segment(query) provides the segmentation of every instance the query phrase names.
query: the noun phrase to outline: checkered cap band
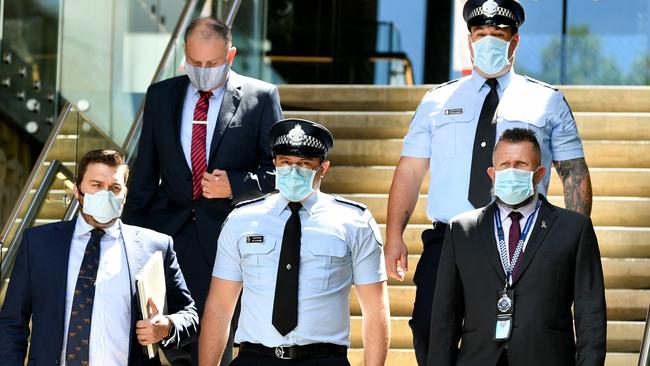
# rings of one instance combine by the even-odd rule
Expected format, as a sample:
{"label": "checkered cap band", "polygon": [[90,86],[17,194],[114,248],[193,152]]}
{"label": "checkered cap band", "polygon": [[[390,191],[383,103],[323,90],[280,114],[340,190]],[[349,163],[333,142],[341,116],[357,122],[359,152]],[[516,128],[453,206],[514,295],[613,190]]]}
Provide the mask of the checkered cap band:
{"label": "checkered cap band", "polygon": [[509,18],[515,21],[517,21],[513,13],[509,10],[500,6],[496,8],[496,13],[492,14],[488,13],[483,7],[479,6],[472,11],[468,17],[468,20],[472,19],[477,16],[484,15],[490,18],[497,15]]}
{"label": "checkered cap band", "polygon": [[277,138],[273,146],[280,145],[289,145],[297,147],[310,147],[319,149],[323,150],[327,150],[325,145],[319,140],[313,136],[305,135],[301,142],[297,144],[292,142],[287,133]]}

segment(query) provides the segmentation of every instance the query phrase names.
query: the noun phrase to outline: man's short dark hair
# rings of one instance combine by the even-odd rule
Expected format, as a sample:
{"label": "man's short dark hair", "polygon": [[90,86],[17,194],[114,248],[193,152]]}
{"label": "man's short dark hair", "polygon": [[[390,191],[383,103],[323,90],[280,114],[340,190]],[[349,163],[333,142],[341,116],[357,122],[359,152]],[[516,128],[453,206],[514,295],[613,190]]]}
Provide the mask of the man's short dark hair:
{"label": "man's short dark hair", "polygon": [[208,39],[215,36],[218,36],[225,40],[227,46],[230,47],[232,42],[232,37],[230,28],[224,21],[211,17],[195,18],[187,27],[184,36],[184,41],[187,43],[188,38],[197,32],[204,39]]}
{"label": "man's short dark hair", "polygon": [[523,128],[513,128],[503,131],[494,147],[494,152],[502,142],[513,143],[530,142],[533,146],[534,150],[538,157],[538,164],[541,164],[541,148],[536,136],[535,132],[529,129]]}
{"label": "man's short dark hair", "polygon": [[[122,155],[118,151],[112,150],[90,150],[80,160],[78,164],[77,170],[76,185],[79,187],[82,181],[88,166],[93,163],[99,163],[107,165],[111,167],[118,167],[125,164]],[[128,169],[125,174],[125,183],[128,177]]]}

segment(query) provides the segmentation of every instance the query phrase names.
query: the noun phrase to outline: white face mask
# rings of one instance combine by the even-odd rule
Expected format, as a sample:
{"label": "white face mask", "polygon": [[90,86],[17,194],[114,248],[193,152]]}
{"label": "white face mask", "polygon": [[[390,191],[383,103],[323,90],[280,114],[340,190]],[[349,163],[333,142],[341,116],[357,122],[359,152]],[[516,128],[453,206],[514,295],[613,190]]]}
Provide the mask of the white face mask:
{"label": "white face mask", "polygon": [[102,190],[95,193],[87,193],[83,194],[83,205],[82,209],[83,213],[91,216],[98,222],[104,224],[109,222],[119,217],[120,217],[124,201],[124,196],[118,198],[114,193],[107,190]]}
{"label": "white face mask", "polygon": [[506,66],[510,65],[510,61],[508,57],[508,53],[510,42],[505,41],[493,36],[486,36],[472,43],[474,57],[473,62],[476,67],[484,73],[488,75],[496,75],[502,71]]}
{"label": "white face mask", "polygon": [[228,62],[216,67],[201,67],[193,66],[186,62],[185,65],[185,70],[192,84],[198,89],[202,91],[210,91],[224,84],[228,74],[229,70]]}

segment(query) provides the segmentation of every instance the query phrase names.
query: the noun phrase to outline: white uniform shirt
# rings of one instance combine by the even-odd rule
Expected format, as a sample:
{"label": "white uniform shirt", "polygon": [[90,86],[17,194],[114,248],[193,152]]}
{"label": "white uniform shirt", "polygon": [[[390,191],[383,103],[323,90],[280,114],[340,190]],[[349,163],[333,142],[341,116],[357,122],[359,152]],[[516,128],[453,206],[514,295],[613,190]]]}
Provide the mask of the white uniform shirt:
{"label": "white uniform shirt", "polygon": [[[100,261],[97,273],[91,324],[89,351],[89,366],[123,366],[128,364],[129,346],[131,331],[131,295],[130,278],[120,226],[119,218],[115,224],[105,229],[106,234],[101,238],[100,247]],[[91,236],[90,232],[93,228],[79,214],[70,247],[68,267],[65,308],[65,316],[61,364],[65,366],[66,343],[71,311],[78,274],[87,244]]]}
{"label": "white uniform shirt", "polygon": [[301,221],[301,258],[299,271],[298,312],[298,326],[284,337],[272,326],[273,300],[284,227],[291,213],[288,207],[288,201],[279,194],[270,195],[237,208],[230,214],[221,231],[213,273],[214,277],[234,281],[243,281],[243,287],[239,325],[235,337],[235,342],[260,343],[268,347],[328,343],[349,346],[349,293],[352,284],[362,285],[386,281],[386,276],[379,229],[369,210],[336,200],[334,196],[317,191],[305,200],[299,214]]}
{"label": "white uniform shirt", "polygon": [[[425,95],[417,110],[403,144],[402,156],[430,159],[430,178],[427,207],[427,214],[430,220],[446,222],[452,217],[475,208],[468,200],[469,179],[471,170],[472,152],[476,128],[484,100],[490,89],[485,83],[486,79],[474,73],[470,76],[453,81],[433,89]],[[546,195],[551,173],[551,161],[561,161],[584,157],[582,145],[573,116],[561,92],[547,85],[510,71],[497,79],[498,85],[499,105],[495,113],[497,139],[504,130],[516,127],[532,129],[535,133],[542,150],[542,164],[546,167],[547,173],[538,186],[538,192]]]}

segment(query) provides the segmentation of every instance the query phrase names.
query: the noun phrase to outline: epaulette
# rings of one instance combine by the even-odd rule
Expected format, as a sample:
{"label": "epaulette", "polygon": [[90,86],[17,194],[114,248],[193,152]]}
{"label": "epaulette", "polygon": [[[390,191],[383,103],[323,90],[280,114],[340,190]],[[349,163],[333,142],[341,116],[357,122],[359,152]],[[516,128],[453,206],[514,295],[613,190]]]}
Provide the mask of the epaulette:
{"label": "epaulette", "polygon": [[543,86],[554,90],[556,91],[560,90],[559,89],[547,83],[533,78],[526,75],[523,76],[529,81]]}
{"label": "epaulette", "polygon": [[459,77],[458,79],[454,79],[438,85],[428,90],[426,94],[448,85],[452,84],[459,81],[460,79]]}
{"label": "epaulette", "polygon": [[240,202],[235,205],[235,208],[239,208],[253,203],[261,201],[267,198],[270,194],[266,194],[266,195],[252,199],[243,201]]}
{"label": "epaulette", "polygon": [[367,206],[361,203],[355,201],[349,200],[337,195],[334,195],[334,199],[338,202],[353,206],[358,208],[364,211],[367,209]]}

